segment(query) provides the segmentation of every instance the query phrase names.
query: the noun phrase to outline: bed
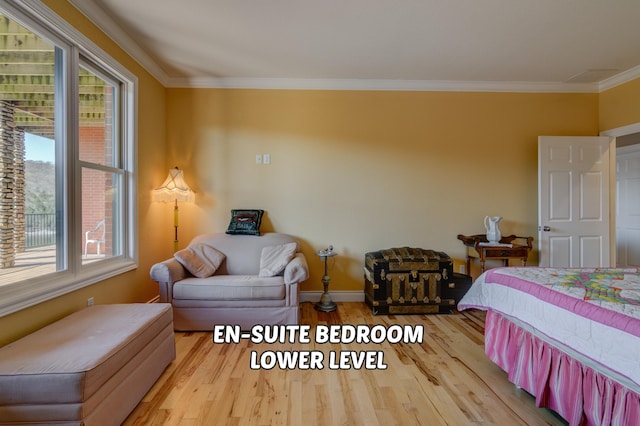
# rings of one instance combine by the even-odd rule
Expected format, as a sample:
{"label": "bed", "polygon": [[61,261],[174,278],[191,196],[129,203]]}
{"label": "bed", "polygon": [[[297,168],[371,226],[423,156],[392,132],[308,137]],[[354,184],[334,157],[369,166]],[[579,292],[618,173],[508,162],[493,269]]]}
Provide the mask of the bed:
{"label": "bed", "polygon": [[640,425],[640,269],[505,267],[488,270],[478,277],[470,289],[458,304],[458,310],[475,308],[487,311],[485,330],[485,352],[490,359],[506,372],[510,381],[534,396],[538,406],[554,410],[572,425]]}

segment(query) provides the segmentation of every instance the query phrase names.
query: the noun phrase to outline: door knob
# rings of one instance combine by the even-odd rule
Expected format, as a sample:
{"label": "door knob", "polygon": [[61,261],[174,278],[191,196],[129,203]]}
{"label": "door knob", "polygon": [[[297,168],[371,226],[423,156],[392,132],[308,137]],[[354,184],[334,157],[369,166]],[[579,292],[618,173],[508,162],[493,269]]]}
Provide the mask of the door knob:
{"label": "door knob", "polygon": [[552,229],[548,226],[544,226],[543,229],[543,231],[548,232]]}

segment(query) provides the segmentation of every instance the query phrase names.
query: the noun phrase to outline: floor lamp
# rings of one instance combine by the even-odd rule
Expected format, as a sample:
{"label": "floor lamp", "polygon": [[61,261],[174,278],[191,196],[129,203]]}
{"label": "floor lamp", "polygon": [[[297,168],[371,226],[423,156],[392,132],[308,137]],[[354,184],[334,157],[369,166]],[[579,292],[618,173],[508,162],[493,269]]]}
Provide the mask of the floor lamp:
{"label": "floor lamp", "polygon": [[179,218],[178,201],[183,202],[188,202],[193,203],[195,200],[195,194],[189,187],[184,180],[183,173],[178,167],[176,167],[169,170],[169,174],[168,176],[161,186],[153,190],[152,195],[153,201],[170,202],[174,202],[174,229],[175,233],[174,242],[174,252],[178,251],[178,234]]}

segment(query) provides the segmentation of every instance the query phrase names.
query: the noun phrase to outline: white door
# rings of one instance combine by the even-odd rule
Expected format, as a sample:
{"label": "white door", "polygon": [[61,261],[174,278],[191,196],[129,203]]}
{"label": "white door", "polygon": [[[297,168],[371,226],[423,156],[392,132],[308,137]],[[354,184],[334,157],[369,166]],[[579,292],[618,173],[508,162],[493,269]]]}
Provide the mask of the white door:
{"label": "white door", "polygon": [[540,266],[563,267],[610,266],[609,174],[611,137],[557,137],[545,136],[538,139],[539,234],[538,238]]}
{"label": "white door", "polygon": [[640,267],[640,145],[632,145],[617,149],[617,168],[616,172],[617,180],[616,233],[617,267]]}

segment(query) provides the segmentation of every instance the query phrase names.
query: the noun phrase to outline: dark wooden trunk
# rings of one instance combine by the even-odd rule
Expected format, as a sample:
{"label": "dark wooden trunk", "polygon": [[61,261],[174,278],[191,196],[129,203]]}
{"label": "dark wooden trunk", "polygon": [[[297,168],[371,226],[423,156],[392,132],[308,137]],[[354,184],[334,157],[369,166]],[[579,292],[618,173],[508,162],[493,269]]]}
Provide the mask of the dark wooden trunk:
{"label": "dark wooden trunk", "polygon": [[446,253],[418,248],[400,247],[365,253],[365,301],[371,307],[374,314],[416,314],[449,313],[471,285],[471,276],[453,273],[453,262]]}

